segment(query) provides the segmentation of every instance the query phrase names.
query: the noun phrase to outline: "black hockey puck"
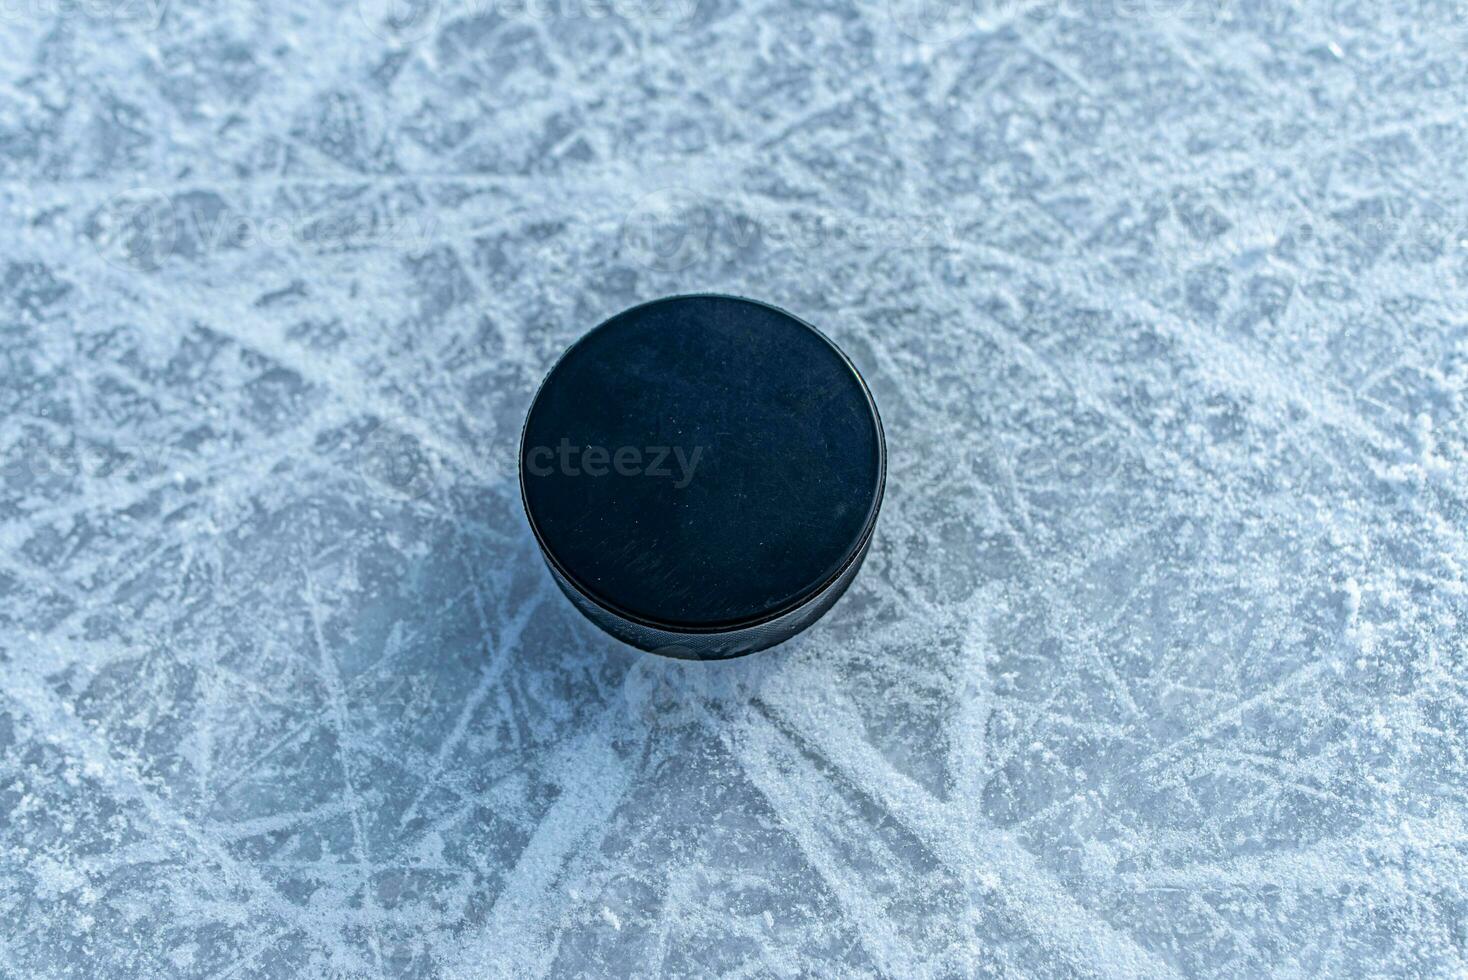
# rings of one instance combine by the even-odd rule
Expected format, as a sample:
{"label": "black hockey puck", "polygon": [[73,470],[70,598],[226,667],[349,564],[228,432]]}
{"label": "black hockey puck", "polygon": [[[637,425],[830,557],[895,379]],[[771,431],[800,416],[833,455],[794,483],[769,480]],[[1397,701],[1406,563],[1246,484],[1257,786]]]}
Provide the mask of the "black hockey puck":
{"label": "black hockey puck", "polygon": [[582,613],[612,635],[643,650],[690,659],[726,659],[773,646],[797,634],[824,614],[851,583],[868,549],[883,494],[886,456],[882,428],[872,396],[856,368],[829,339],[795,316],[757,301],[718,295],[690,295],[657,300],[622,312],[593,329],[566,351],[540,386],[527,416],[520,448],[520,484],[528,520],[557,583]]}

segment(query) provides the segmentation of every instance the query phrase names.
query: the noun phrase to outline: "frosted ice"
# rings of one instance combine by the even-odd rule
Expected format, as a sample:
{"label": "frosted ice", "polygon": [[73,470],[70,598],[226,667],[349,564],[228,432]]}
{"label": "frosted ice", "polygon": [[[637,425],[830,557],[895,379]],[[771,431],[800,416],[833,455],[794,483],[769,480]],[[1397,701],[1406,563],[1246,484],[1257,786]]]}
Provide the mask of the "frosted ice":
{"label": "frosted ice", "polygon": [[[1453,0],[994,0],[734,3],[730,0],[193,3],[183,0],[0,1],[0,877],[0,978],[274,977],[1463,975],[1468,968],[1468,429],[1463,402],[1468,376],[1468,9]],[[889,494],[865,572],[827,620],[780,650],[725,665],[662,662],[623,649],[581,620],[551,585],[519,513],[512,447],[534,386],[564,344],[632,302],[694,289],[750,294],[796,311],[839,340],[871,380],[891,443]]]}

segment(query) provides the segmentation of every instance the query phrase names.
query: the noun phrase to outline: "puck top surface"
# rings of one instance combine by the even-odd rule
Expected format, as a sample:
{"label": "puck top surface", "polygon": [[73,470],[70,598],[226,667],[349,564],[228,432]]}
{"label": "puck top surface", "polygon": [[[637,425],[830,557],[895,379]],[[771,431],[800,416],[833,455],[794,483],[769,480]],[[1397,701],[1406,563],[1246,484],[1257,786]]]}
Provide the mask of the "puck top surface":
{"label": "puck top surface", "polygon": [[860,554],[875,522],[884,480],[885,454],[880,423],[869,392],[855,368],[832,343],[808,324],[772,306],[731,296],[677,296],[634,307],[602,323],[567,350],[544,381],[527,416],[520,452],[521,489],[532,529],[553,566],[587,597],[620,616],[655,626],[692,631],[734,629],[777,617],[820,593]]}

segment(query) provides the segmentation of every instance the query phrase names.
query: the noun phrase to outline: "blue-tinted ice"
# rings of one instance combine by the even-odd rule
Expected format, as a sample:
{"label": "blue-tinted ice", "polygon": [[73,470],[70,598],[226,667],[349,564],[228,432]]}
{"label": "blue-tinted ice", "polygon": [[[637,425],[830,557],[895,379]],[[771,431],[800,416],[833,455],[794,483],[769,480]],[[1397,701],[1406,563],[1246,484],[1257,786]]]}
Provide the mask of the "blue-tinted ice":
{"label": "blue-tinted ice", "polygon": [[[734,3],[726,0],[471,0],[465,4],[11,0],[0,17],[0,978],[286,977],[1462,975],[1468,968],[1468,420],[1467,9],[1452,0],[999,0]],[[832,615],[785,647],[744,661],[702,666],[623,649],[582,620],[552,586],[520,513],[513,450],[533,388],[565,344],[637,300],[693,289],[749,294],[808,317],[855,358],[881,404],[891,455],[886,504],[866,569]]]}

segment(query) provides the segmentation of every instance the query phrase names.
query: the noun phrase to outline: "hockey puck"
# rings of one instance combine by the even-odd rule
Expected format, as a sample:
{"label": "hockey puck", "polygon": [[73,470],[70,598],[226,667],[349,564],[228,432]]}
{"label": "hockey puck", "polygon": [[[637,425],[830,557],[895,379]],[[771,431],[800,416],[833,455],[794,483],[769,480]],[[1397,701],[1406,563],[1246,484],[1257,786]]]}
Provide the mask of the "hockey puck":
{"label": "hockey puck", "polygon": [[529,523],[557,584],[588,619],[615,637],[642,649],[691,660],[737,657],[784,642],[819,619],[849,587],[867,553],[883,495],[886,452],[880,419],[868,387],[849,359],[813,326],[771,305],[727,295],[689,295],[656,300],[619,313],[588,332],[562,355],[543,382],[528,411],[520,447],[520,486]]}

